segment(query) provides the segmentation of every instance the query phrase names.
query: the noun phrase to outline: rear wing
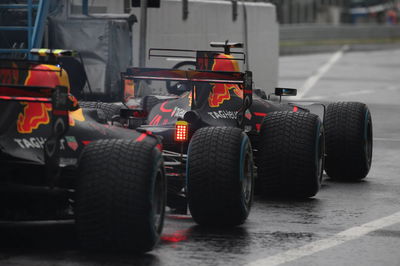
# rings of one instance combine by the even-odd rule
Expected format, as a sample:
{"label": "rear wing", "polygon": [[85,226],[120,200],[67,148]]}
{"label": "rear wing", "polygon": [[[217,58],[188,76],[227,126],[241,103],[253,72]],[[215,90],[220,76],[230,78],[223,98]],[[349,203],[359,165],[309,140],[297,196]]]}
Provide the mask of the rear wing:
{"label": "rear wing", "polygon": [[44,155],[46,167],[46,174],[50,185],[53,185],[59,173],[60,149],[60,141],[69,128],[69,118],[68,111],[71,106],[71,101],[68,92],[68,88],[63,86],[57,86],[53,88],[49,87],[16,85],[12,84],[0,84],[0,105],[2,101],[19,101],[39,103],[49,103],[52,105],[51,132],[44,145]]}
{"label": "rear wing", "polygon": [[[238,111],[238,121],[239,125],[243,125],[243,119],[245,111],[252,105],[252,71],[238,72],[212,71],[194,70],[161,69],[160,68],[128,68],[126,73],[122,73],[122,80],[147,80],[170,81],[187,82],[189,85],[194,96],[194,84],[197,83],[214,83],[233,84],[237,84],[239,89],[243,90],[243,103],[241,107]],[[196,107],[196,99],[194,97],[192,109]]]}

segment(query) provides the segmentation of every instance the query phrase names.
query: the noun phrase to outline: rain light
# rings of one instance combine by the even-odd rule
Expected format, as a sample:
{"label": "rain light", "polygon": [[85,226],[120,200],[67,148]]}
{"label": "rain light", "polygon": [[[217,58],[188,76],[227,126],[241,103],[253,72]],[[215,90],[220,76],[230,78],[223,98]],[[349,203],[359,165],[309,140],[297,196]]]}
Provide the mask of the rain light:
{"label": "rain light", "polygon": [[180,142],[184,142],[188,140],[189,125],[188,122],[184,121],[177,121],[175,125],[175,141]]}

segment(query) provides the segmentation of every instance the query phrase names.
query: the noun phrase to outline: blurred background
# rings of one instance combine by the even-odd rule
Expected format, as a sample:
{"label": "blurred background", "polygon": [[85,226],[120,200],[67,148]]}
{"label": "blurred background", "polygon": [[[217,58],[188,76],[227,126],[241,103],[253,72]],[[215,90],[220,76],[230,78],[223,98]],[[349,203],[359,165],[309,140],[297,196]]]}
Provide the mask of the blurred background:
{"label": "blurred background", "polygon": [[286,55],[333,52],[345,47],[349,50],[372,50],[399,47],[400,41],[400,0],[117,0],[113,1],[103,0],[0,0],[0,56],[28,56],[29,49],[37,47],[73,49],[81,52],[85,62],[87,74],[96,92],[109,95],[120,85],[120,74],[127,66],[172,67],[179,62],[168,57],[163,60],[148,60],[148,48],[209,49],[210,41],[226,41],[245,42],[245,51],[247,58],[244,67],[253,71],[256,84],[262,84],[268,88],[273,88],[277,85],[279,56]]}

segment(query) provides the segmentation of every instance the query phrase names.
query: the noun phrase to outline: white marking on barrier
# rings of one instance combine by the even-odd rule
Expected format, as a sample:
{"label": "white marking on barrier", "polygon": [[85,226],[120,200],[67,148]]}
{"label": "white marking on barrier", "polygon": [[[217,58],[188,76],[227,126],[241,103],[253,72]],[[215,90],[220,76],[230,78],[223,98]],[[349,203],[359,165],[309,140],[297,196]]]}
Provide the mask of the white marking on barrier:
{"label": "white marking on barrier", "polygon": [[315,85],[330,69],[344,54],[349,48],[349,45],[345,45],[340,48],[341,49],[334,53],[327,62],[318,69],[314,75],[310,76],[300,88],[301,88],[301,90],[295,98],[300,99],[304,97]]}
{"label": "white marking on barrier", "polygon": [[400,142],[400,139],[386,138],[373,138],[374,141],[381,141],[396,142]]}
{"label": "white marking on barrier", "polygon": [[311,243],[306,245],[283,252],[278,254],[251,262],[246,266],[274,266],[279,265],[297,260],[302,258],[316,253],[339,245],[344,243],[358,238],[368,234],[379,229],[390,226],[395,224],[400,223],[400,212],[398,212],[393,214],[373,221],[359,226],[353,227],[347,230],[341,232],[331,237],[317,241]]}
{"label": "white marking on barrier", "polygon": [[[334,96],[339,98],[343,97],[355,96],[357,95],[370,94],[377,92],[373,90],[360,90],[358,91],[353,91],[342,93],[337,94]],[[331,98],[331,96],[313,96],[305,99],[309,100],[323,100]]]}

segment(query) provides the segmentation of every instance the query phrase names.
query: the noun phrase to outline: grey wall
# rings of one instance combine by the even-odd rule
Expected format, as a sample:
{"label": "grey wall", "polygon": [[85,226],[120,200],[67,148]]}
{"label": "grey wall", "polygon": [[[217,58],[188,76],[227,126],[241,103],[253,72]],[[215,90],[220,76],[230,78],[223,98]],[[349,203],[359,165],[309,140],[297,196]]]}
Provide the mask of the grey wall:
{"label": "grey wall", "polygon": [[280,52],[282,55],[289,54],[303,53],[322,52],[326,52],[334,50],[344,45],[350,45],[359,49],[370,49],[376,47],[381,47],[396,45],[400,44],[400,25],[382,25],[372,24],[350,25],[340,25],[336,26],[320,24],[306,24],[302,25],[280,25]]}
{"label": "grey wall", "polygon": [[[182,0],[162,0],[160,9],[148,8],[147,48],[165,48],[198,49],[206,50],[211,49],[208,42],[215,41],[223,41],[228,40],[238,42],[244,42],[243,28],[244,29],[243,8],[239,3],[237,20],[233,22],[232,13],[232,5],[230,1],[189,0],[189,15],[187,20],[182,20]],[[279,35],[275,6],[267,3],[246,3],[248,22],[248,51],[249,67],[253,74],[256,86],[272,90],[277,84],[278,77]],[[138,66],[139,50],[139,31],[140,27],[139,23],[134,25],[134,40],[133,44],[134,54],[134,65]],[[145,63],[147,67],[171,67],[178,62],[163,59],[153,59]],[[134,8],[133,13],[140,19],[140,8]]]}

